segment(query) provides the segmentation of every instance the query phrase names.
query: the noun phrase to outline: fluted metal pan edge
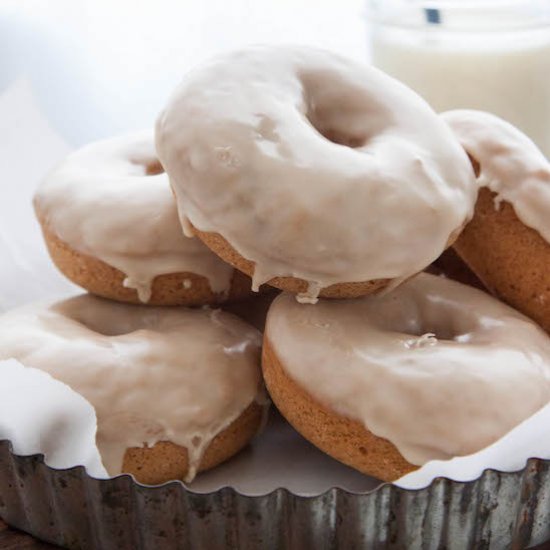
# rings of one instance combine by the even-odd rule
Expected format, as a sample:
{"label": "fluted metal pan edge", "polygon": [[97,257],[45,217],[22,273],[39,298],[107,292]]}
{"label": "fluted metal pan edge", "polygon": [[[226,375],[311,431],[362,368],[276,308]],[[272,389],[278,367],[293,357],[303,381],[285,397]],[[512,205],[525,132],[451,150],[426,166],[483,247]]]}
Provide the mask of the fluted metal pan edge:
{"label": "fluted metal pan edge", "polygon": [[526,548],[550,540],[550,460],[530,459],[521,471],[506,473],[488,469],[476,481],[458,482],[445,478],[437,478],[425,489],[409,490],[387,483],[367,493],[354,493],[335,487],[315,497],[299,496],[282,487],[262,496],[246,496],[229,487],[209,493],[196,493],[177,481],[158,486],[144,486],[128,475],[102,480],[90,477],[82,466],[59,471],[46,465],[42,455],[22,456],[14,455],[9,441],[0,441],[0,517],[12,525],[46,541],[65,547],[102,550],[121,549],[247,549],[372,549],[385,548],[408,549],[487,549]]}

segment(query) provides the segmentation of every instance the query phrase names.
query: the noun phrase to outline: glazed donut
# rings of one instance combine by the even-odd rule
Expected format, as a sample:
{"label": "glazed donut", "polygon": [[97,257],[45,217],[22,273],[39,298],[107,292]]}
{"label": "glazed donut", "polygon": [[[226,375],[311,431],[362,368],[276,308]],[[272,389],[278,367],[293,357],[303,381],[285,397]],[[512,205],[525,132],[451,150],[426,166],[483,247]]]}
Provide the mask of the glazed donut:
{"label": "glazed donut", "polygon": [[302,47],[258,47],[220,57],[188,74],[159,117],[156,126],[157,152],[169,175],[186,233],[195,233],[221,258],[253,278],[253,290],[265,282],[297,294],[301,301],[314,303],[319,295],[329,297],[358,297],[395,284],[426,268],[452,241],[472,214],[477,191],[471,164],[450,131],[419,96],[403,85],[371,67],[355,63],[325,51]]}
{"label": "glazed donut", "polygon": [[539,327],[524,316],[481,291],[444,278],[421,273],[387,295],[342,301],[322,301],[314,306],[300,305],[289,294],[282,294],[274,302],[268,314],[263,351],[263,371],[267,387],[276,406],[295,428],[324,452],[362,472],[387,481],[394,480],[428,461],[470,454],[492,443],[550,401],[550,339]]}
{"label": "glazed donut", "polygon": [[509,304],[538,322],[546,331],[550,333],[550,163],[531,140],[512,125],[491,114],[477,111],[459,110],[443,113],[443,118],[450,126],[478,168],[481,189],[473,218],[455,244],[455,249],[489,289]]}
{"label": "glazed donut", "polygon": [[228,313],[206,309],[160,308],[118,304],[87,295],[57,303],[33,305],[9,312],[0,317],[0,358],[15,358],[26,366],[43,370],[78,392],[95,407],[98,423],[97,444],[108,474],[130,473],[143,483],[156,484],[175,479],[191,480],[198,471],[213,467],[232,456],[250,440],[260,427],[263,408],[260,364],[260,335],[255,329]]}
{"label": "glazed donut", "polygon": [[36,192],[34,204],[51,257],[61,272],[78,285],[97,295],[124,302],[145,302],[152,305],[205,305],[245,297],[250,294],[250,280],[223,262],[197,239],[186,239],[182,233],[168,179],[155,155],[152,132],[144,131],[91,144],[72,154],[50,173]]}

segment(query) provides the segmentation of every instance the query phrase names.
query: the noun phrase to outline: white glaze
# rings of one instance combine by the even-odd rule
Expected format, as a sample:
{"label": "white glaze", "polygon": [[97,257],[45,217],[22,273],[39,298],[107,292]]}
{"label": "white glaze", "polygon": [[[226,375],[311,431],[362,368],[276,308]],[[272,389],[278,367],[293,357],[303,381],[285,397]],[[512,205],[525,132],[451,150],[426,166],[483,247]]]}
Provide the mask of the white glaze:
{"label": "white glaze", "polygon": [[475,452],[489,445],[550,401],[550,339],[538,326],[517,312],[481,291],[447,279],[423,273],[406,282],[389,295],[344,301],[325,300],[314,306],[300,305],[286,293],[275,300],[268,314],[266,336],[289,376],[311,395],[337,413],[362,422],[371,432],[392,442],[409,462],[419,465],[433,459],[446,459]]}
{"label": "white glaze", "polygon": [[44,454],[46,464],[55,468],[68,468],[81,465],[85,466],[89,474],[98,477],[107,477],[96,444],[96,417],[93,407],[80,395],[64,384],[42,371],[26,367],[14,359],[0,360],[0,371],[2,378],[0,389],[0,440],[6,439],[11,441],[14,453],[21,455]]}
{"label": "white glaze", "polygon": [[57,304],[29,306],[9,312],[0,317],[0,358],[15,357],[27,366],[44,370],[82,395],[95,407],[98,421],[97,443],[107,471],[112,475],[120,472],[125,450],[167,440],[187,448],[190,462],[188,481],[194,477],[203,452],[213,438],[233,421],[257,398],[262,399],[259,365],[260,334],[256,330],[232,315],[216,310],[133,306],[113,303],[90,296],[80,296]]}
{"label": "white glaze", "polygon": [[496,208],[501,200],[510,203],[519,219],[527,226],[537,231],[550,244],[550,162],[537,147],[532,140],[512,125],[492,114],[480,111],[468,110],[453,110],[441,115],[455,133],[468,153],[480,163],[480,171],[479,181],[481,186],[485,186],[497,194]]}
{"label": "white glaze", "polygon": [[159,165],[155,152],[152,132],[144,131],[139,133],[113,138],[93,143],[71,154],[45,178],[35,195],[34,203],[38,214],[50,230],[74,249],[97,258],[125,273],[124,286],[136,289],[142,303],[150,300],[152,280],[158,275],[185,272],[193,273],[207,278],[213,292],[222,293],[229,290],[233,270],[212,253],[197,239],[184,238],[178,219],[175,202],[165,173],[148,175],[146,170]]}
{"label": "white glaze", "polygon": [[[276,276],[296,276],[310,283],[302,300],[314,302],[320,289],[335,283],[364,281],[382,278],[405,278],[423,269],[443,251],[449,239],[472,215],[477,188],[467,157],[447,127],[418,95],[374,68],[357,64],[325,51],[304,47],[258,47],[217,58],[187,75],[159,117],[156,129],[157,152],[170,177],[184,228],[191,224],[200,230],[220,233],[242,256],[255,263],[254,288]],[[334,142],[357,144],[355,148]]]}

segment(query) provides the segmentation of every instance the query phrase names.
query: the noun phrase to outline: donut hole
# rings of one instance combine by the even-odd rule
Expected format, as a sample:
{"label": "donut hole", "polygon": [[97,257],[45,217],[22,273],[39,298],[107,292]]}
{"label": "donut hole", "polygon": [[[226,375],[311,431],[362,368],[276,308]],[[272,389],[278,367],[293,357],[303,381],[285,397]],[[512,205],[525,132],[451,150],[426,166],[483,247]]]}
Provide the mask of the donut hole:
{"label": "donut hole", "polygon": [[109,337],[115,337],[127,335],[143,329],[145,327],[139,326],[131,322],[125,324],[122,322],[116,323],[107,319],[88,318],[84,315],[79,317],[73,317],[72,320],[82,325],[93,332],[102,336]]}
{"label": "donut hole", "polygon": [[163,167],[158,159],[154,157],[138,157],[129,159],[131,164],[135,166],[135,170],[134,175],[139,176],[154,176],[163,174],[165,171]]}
{"label": "donut hole", "polygon": [[361,133],[354,133],[342,129],[331,123],[335,117],[333,113],[328,113],[317,110],[313,110],[306,113],[306,118],[316,131],[329,141],[335,144],[344,146],[355,149],[365,146],[368,141],[368,136]]}
{"label": "donut hole", "polygon": [[358,83],[356,77],[344,76],[335,70],[314,70],[312,71],[302,71],[299,76],[303,89],[303,94],[305,109],[305,116],[310,125],[323,137],[332,143],[354,149],[359,149],[365,147],[373,137],[382,134],[387,127],[387,114],[382,104],[365,95],[365,91],[362,83]]}
{"label": "donut hole", "polygon": [[435,338],[436,340],[453,341],[459,341],[462,334],[454,330],[454,327],[443,325],[434,326],[429,324],[425,324],[420,326],[417,330],[411,331],[407,331],[406,334],[412,337],[425,340],[428,344],[430,338]]}
{"label": "donut hole", "polygon": [[382,331],[395,333],[411,339],[411,343],[418,341],[418,346],[431,345],[438,341],[467,342],[469,334],[476,330],[477,321],[470,314],[458,310],[458,305],[443,302],[432,302],[428,305],[420,295],[417,299],[400,300],[382,299],[379,303],[371,320]]}
{"label": "donut hole", "polygon": [[163,174],[165,171],[160,162],[158,159],[154,159],[145,164],[145,173],[147,176],[151,176]]}
{"label": "donut hole", "polygon": [[[59,312],[69,320],[78,324],[101,336],[110,337],[117,337],[152,328],[158,324],[158,316],[155,311],[144,310],[139,306],[129,306],[108,301],[101,298],[86,296],[78,296],[57,304],[54,309]],[[135,307],[136,315],[128,315],[128,307]]]}
{"label": "donut hole", "polygon": [[467,153],[470,161],[472,165],[476,178],[480,177],[481,170],[481,166],[478,160],[475,158],[469,153]]}
{"label": "donut hole", "polygon": [[439,322],[434,324],[425,319],[414,319],[413,321],[406,324],[400,321],[396,321],[392,326],[385,328],[398,333],[403,334],[410,339],[411,347],[421,347],[433,345],[439,341],[451,341],[460,342],[463,337],[464,332],[453,325],[449,322]]}

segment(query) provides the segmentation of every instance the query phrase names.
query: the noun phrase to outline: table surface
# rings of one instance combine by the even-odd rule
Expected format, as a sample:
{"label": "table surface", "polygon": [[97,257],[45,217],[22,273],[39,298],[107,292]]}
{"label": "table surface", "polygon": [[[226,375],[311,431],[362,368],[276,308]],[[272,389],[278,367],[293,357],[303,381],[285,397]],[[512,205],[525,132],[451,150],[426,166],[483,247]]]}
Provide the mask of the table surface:
{"label": "table surface", "polygon": [[53,550],[57,547],[41,542],[28,535],[16,530],[10,528],[0,518],[0,550],[13,550],[17,549],[34,550]]}
{"label": "table surface", "polygon": [[[0,550],[54,550],[60,547],[53,546],[39,541],[28,535],[16,530],[12,529],[3,522],[0,518]],[[550,550],[550,542],[549,542],[533,548],[532,550]]]}

